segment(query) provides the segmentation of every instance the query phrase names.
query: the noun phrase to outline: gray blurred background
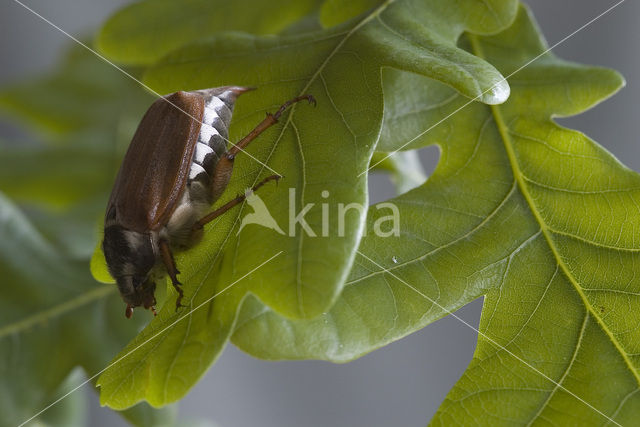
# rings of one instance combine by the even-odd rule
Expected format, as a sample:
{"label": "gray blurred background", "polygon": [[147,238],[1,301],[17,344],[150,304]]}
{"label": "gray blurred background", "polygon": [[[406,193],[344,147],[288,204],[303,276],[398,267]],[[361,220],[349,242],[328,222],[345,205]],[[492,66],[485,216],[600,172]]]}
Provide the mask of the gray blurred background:
{"label": "gray blurred background", "polygon": [[[180,418],[207,419],[223,427],[260,426],[424,426],[435,412],[446,394],[463,372],[470,360],[475,347],[476,332],[449,316],[412,335],[349,364],[336,366],[325,362],[264,362],[246,355],[230,345],[214,367],[180,404]],[[555,49],[556,53],[566,59],[614,68],[622,72],[628,82],[627,87],[611,99],[579,117],[560,120],[563,125],[581,130],[603,145],[631,168],[640,170],[640,151],[638,110],[640,90],[640,27],[640,1],[628,0],[617,8]],[[0,86],[39,74],[55,65],[58,56],[69,42],[66,37],[11,0],[2,0],[0,8]],[[128,2],[121,0],[25,0],[29,6],[72,35],[80,36],[90,34],[113,11]],[[528,0],[550,44],[557,42],[618,2],[609,0]],[[99,406],[94,392],[86,385],[82,391],[90,396],[92,426],[117,426],[126,425],[118,416]],[[381,177],[371,179],[372,198],[374,202],[393,196],[393,191],[388,181]],[[482,301],[476,301],[458,312],[460,317],[477,327]],[[0,117],[0,138],[16,136],[19,132],[9,123]],[[425,150],[422,157],[428,170],[432,170],[437,160],[436,150]]]}

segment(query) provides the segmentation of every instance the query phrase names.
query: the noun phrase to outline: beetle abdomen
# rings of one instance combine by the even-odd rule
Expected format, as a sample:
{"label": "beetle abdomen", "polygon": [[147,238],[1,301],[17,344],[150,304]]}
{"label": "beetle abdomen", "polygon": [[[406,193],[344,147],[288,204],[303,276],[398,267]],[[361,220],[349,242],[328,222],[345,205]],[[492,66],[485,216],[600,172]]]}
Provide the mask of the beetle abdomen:
{"label": "beetle abdomen", "polygon": [[233,108],[238,88],[218,88],[205,91],[197,91],[205,97],[205,105],[202,123],[194,153],[188,183],[190,195],[192,200],[196,199],[209,205],[213,203],[210,190],[204,195],[195,182],[201,183],[208,191],[211,187],[211,180],[217,163],[227,150],[227,143],[229,134],[228,130],[232,115]]}
{"label": "beetle abdomen", "polygon": [[236,97],[248,89],[237,87],[223,87],[193,92],[204,96],[204,113],[189,172],[186,190],[177,205],[167,225],[166,230],[173,245],[182,246],[189,246],[193,224],[206,214],[215,200],[213,200],[213,174],[218,162],[226,152],[229,133],[229,127]]}

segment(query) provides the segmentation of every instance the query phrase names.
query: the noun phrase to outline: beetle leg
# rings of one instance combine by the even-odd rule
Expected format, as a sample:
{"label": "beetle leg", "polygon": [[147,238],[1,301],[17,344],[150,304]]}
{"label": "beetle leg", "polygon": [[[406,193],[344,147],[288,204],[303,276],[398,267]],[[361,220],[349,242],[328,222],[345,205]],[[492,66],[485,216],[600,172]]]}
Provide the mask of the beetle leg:
{"label": "beetle leg", "polygon": [[163,263],[164,263],[172,282],[172,284],[178,293],[178,296],[176,302],[176,311],[181,305],[181,301],[183,297],[183,291],[180,286],[182,285],[177,278],[177,274],[180,274],[176,266],[174,258],[170,248],[166,240],[160,240],[159,245]]}
{"label": "beetle leg", "polygon": [[296,103],[303,100],[307,100],[311,104],[315,105],[316,101],[314,97],[310,95],[302,95],[285,102],[274,114],[268,113],[266,118],[260,123],[248,134],[233,146],[229,151],[225,157],[231,160],[252,141],[268,128],[275,124],[287,108]]}
{"label": "beetle leg", "polygon": [[[208,214],[195,223],[193,227],[193,232],[197,232],[202,229],[202,227],[216,218],[220,216],[235,206],[243,202],[246,198],[246,194],[241,194],[236,197],[219,208]],[[280,175],[271,175],[261,181],[250,189],[253,193],[269,181],[274,180],[278,181],[281,177]]]}
{"label": "beetle leg", "polygon": [[274,113],[267,113],[267,117],[260,123],[248,134],[238,142],[232,146],[230,150],[220,159],[215,168],[213,175],[211,192],[212,200],[217,200],[222,194],[226,188],[230,180],[233,169],[235,156],[263,132],[270,127],[275,124],[287,108],[300,101],[306,100],[315,106],[316,102],[314,97],[310,95],[301,95],[286,102]]}

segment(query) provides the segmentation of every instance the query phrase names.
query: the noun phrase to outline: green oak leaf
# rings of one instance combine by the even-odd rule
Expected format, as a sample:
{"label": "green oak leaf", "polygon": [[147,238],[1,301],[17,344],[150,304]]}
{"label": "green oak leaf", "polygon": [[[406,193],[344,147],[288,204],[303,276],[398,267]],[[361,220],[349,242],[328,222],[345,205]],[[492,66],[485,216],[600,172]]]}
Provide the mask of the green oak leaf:
{"label": "green oak leaf", "polygon": [[[96,220],[104,210],[104,199],[108,196],[113,179],[115,169],[121,157],[115,152],[113,141],[106,146],[95,145],[87,139],[86,143],[79,141],[75,141],[63,144],[23,144],[0,141],[0,187],[7,196],[23,205],[31,222],[49,239],[56,242],[63,251],[72,257],[78,259],[90,256],[95,246],[96,230]],[[70,140],[79,136],[73,134],[66,134]],[[56,134],[55,141],[63,136]],[[102,138],[97,138],[93,140],[97,142]]]}
{"label": "green oak leaf", "polygon": [[398,151],[394,153],[378,152],[374,152],[371,161],[371,171],[380,171],[390,173],[390,178],[398,193],[404,193],[424,183],[427,178],[417,151],[412,150],[410,151]]}
{"label": "green oak leaf", "polygon": [[317,9],[319,0],[283,0],[271,1],[239,0],[185,0],[178,2],[171,0],[146,0],[134,3],[118,11],[106,22],[97,36],[96,46],[100,52],[117,62],[135,65],[149,65],[155,62],[171,51],[193,41],[217,34],[223,31],[240,31],[256,34],[275,34],[286,28],[292,23]]}
{"label": "green oak leaf", "polygon": [[368,10],[374,8],[380,4],[379,0],[354,0],[347,2],[339,0],[325,0],[320,9],[319,19],[320,23],[323,27],[330,27],[344,22],[350,19],[354,18]]}
{"label": "green oak leaf", "polygon": [[[16,426],[82,383],[81,370],[89,377],[100,371],[120,348],[137,333],[145,321],[124,322],[121,301],[114,287],[97,284],[88,274],[87,263],[95,244],[96,219],[101,216],[119,159],[134,130],[140,115],[152,99],[128,79],[86,50],[76,47],[71,48],[56,73],[0,90],[0,105],[18,118],[41,130],[42,136],[37,142],[22,143],[2,141],[0,156],[0,245],[0,386],[0,425]],[[37,420],[44,425],[82,425],[84,421],[82,396],[84,389],[73,393],[43,413]],[[142,404],[120,413],[135,425],[157,425],[173,422],[173,408],[159,411]],[[24,209],[20,211],[5,195],[19,201]]]}
{"label": "green oak leaf", "polygon": [[[280,316],[254,297],[246,299],[231,341],[254,356],[272,359],[322,359],[338,362],[349,361],[415,331],[484,295],[478,343],[472,362],[431,421],[435,425],[511,425],[515,424],[602,425],[613,422],[631,426],[639,420],[640,307],[637,296],[640,291],[640,176],[625,167],[608,152],[581,133],[558,126],[551,118],[580,113],[614,93],[624,82],[616,72],[562,61],[549,52],[533,20],[523,7],[511,29],[493,37],[466,36],[469,50],[496,65],[507,76],[538,55],[544,55],[509,78],[511,97],[503,106],[469,105],[443,121],[468,101],[442,85],[417,75],[392,76],[389,101],[396,115],[387,117],[379,146],[390,150],[439,143],[442,153],[440,164],[425,185],[391,200],[400,208],[402,221],[400,238],[364,237],[347,284],[332,310],[314,320],[291,320]],[[368,222],[376,222],[377,208],[371,207]],[[404,145],[426,129],[432,129],[409,145]]]}
{"label": "green oak leaf", "polygon": [[[306,92],[315,95],[318,106],[296,105],[281,119],[281,124],[265,132],[247,151],[258,161],[243,154],[237,158],[234,178],[219,203],[223,203],[273,171],[285,175],[278,186],[264,186],[259,194],[278,224],[292,236],[286,236],[252,224],[236,235],[246,207],[232,211],[205,227],[205,238],[198,246],[176,257],[184,285],[186,309],[176,312],[172,303],[165,304],[158,316],[120,353],[130,355],[100,376],[101,402],[115,408],[125,408],[143,399],[158,407],[183,397],[219,355],[231,333],[242,301],[251,293],[283,315],[296,318],[312,318],[328,310],[339,295],[354,258],[364,224],[364,209],[346,214],[343,236],[336,215],[323,224],[321,206],[327,200],[322,191],[328,191],[333,205],[355,203],[367,206],[366,173],[377,138],[383,111],[381,68],[392,67],[417,72],[448,84],[465,95],[489,103],[503,102],[510,92],[501,74],[486,62],[455,45],[463,30],[474,32],[500,31],[515,17],[515,2],[489,2],[463,1],[455,3],[401,0],[380,2],[376,8],[348,22],[326,30],[295,35],[267,36],[227,33],[190,44],[168,55],[146,72],[144,81],[160,93],[233,84],[259,87],[238,100],[231,128],[231,139],[235,141],[286,100]],[[288,223],[309,203],[314,204],[304,218],[316,237],[305,234],[301,225]],[[289,197],[296,214],[289,215]],[[476,19],[484,11],[486,20]]]}
{"label": "green oak leaf", "polygon": [[95,246],[96,219],[101,217],[116,171],[141,115],[153,99],[136,83],[82,47],[75,46],[67,51],[57,69],[47,75],[8,87],[0,89],[0,108],[40,132],[36,142],[0,141],[0,189],[13,200],[29,207],[26,211],[29,218],[46,236],[59,243],[66,252],[77,258],[89,256]]}
{"label": "green oak leaf", "polygon": [[[45,426],[71,425],[80,426],[86,424],[87,414],[86,395],[81,392],[71,394],[49,410],[45,412],[37,419],[39,424]],[[80,369],[72,371],[54,394],[50,398],[52,401],[61,397],[66,391],[71,389],[84,380],[83,374]],[[17,424],[10,424],[14,426]]]}
{"label": "green oak leaf", "polygon": [[153,99],[150,95],[145,95],[140,85],[106,63],[84,48],[75,46],[67,51],[56,72],[41,78],[3,88],[0,92],[0,108],[42,132],[48,144],[74,144],[97,147],[103,150],[109,149],[113,152],[125,149],[136,126],[139,115],[145,110]]}
{"label": "green oak leaf", "polygon": [[7,142],[0,142],[2,153],[0,160],[0,186],[6,195],[17,201],[37,203],[59,209],[69,207],[94,196],[97,188],[106,192],[112,184],[114,168],[118,161],[112,147],[91,147],[75,143],[61,147],[27,144],[11,144]]}
{"label": "green oak leaf", "polygon": [[[61,396],[72,390],[83,381],[76,375],[69,377],[76,366],[80,366],[90,376],[103,369],[116,351],[135,334],[143,319],[132,322],[122,322],[122,306],[113,286],[98,284],[91,279],[84,262],[73,262],[61,256],[59,251],[39,233],[20,211],[4,195],[0,194],[0,275],[4,279],[0,293],[0,391],[1,426],[15,426],[27,420]],[[126,411],[123,415],[139,425],[154,425],[160,420],[172,418],[166,411],[152,411],[143,404]],[[77,414],[69,406],[78,406],[77,398],[73,398],[61,407],[44,413],[41,420],[71,421]]]}

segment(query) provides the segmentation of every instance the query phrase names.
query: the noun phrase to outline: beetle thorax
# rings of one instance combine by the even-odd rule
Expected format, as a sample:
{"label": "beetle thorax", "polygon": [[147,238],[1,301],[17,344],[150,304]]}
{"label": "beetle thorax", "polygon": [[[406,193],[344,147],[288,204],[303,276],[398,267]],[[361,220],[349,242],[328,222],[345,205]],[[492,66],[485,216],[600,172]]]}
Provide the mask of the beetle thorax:
{"label": "beetle thorax", "polygon": [[104,234],[103,249],[109,270],[112,276],[117,280],[122,277],[135,277],[137,281],[145,281],[157,261],[159,252],[157,241],[153,233],[142,233],[130,230],[116,224],[112,224],[105,227]]}

